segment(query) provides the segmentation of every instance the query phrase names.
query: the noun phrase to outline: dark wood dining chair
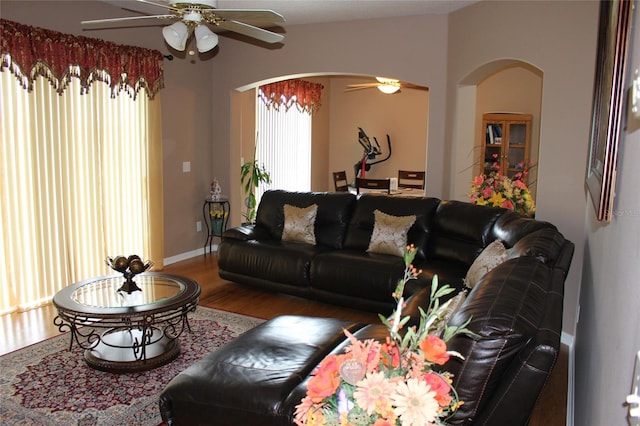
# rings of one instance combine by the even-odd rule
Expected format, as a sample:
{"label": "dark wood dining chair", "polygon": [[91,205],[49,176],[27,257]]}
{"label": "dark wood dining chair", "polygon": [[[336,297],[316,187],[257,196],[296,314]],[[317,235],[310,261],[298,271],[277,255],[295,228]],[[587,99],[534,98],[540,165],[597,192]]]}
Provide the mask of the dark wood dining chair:
{"label": "dark wood dining chair", "polygon": [[406,188],[425,189],[425,181],[426,171],[416,171],[398,170],[398,188]]}
{"label": "dark wood dining chair", "polygon": [[346,173],[345,171],[339,171],[337,172],[333,172],[333,177],[335,189],[336,192],[348,192],[348,183]]}
{"label": "dark wood dining chair", "polygon": [[356,178],[356,188],[358,195],[362,192],[377,192],[389,194],[390,192],[390,179],[376,179]]}

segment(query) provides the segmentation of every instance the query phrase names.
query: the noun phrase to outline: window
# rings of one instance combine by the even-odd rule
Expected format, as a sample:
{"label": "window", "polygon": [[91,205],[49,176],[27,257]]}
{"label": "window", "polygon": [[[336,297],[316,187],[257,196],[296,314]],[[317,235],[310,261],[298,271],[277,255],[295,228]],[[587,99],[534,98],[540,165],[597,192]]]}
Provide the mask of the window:
{"label": "window", "polygon": [[44,78],[37,78],[31,94],[17,84],[14,76],[7,72],[0,72],[0,91],[2,95],[2,143],[0,147],[0,167],[3,171],[0,181],[2,226],[0,232],[0,252],[5,260],[0,266],[0,281],[11,284],[0,286],[0,313],[27,309],[48,302],[57,291],[74,282],[109,272],[104,263],[105,256],[120,254],[150,256],[149,155],[148,101],[144,95],[135,101],[125,95],[112,99],[108,84],[94,82],[89,94],[81,95],[78,79],[73,78],[68,89],[59,96]]}
{"label": "window", "polygon": [[[256,157],[259,163],[263,164],[269,173],[272,181],[268,188],[262,186],[256,189],[256,199],[258,203],[263,192],[267,189],[281,189],[293,191],[309,191],[311,187],[311,139],[312,117],[309,112],[295,108],[276,108],[267,106],[264,102],[257,102],[257,135]],[[295,104],[295,94],[293,100]]]}
{"label": "window", "polygon": [[[3,46],[0,63],[0,254],[4,260],[0,265],[0,313],[28,309],[49,302],[58,290],[77,281],[113,272],[104,264],[107,256],[136,254],[152,260],[156,266],[162,267],[163,248],[161,111],[158,91],[162,86],[162,52],[64,34],[3,20],[0,24]],[[83,58],[82,64],[76,64],[76,58]]]}

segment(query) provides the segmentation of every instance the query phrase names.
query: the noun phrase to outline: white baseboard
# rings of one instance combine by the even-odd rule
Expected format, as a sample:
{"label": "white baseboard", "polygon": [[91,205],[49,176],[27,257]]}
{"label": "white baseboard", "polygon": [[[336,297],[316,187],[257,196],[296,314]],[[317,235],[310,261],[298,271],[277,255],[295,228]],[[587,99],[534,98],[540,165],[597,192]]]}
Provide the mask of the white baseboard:
{"label": "white baseboard", "polygon": [[561,333],[561,343],[567,345],[569,350],[568,355],[568,369],[567,392],[567,407],[566,426],[573,426],[574,422],[574,400],[575,378],[575,365],[574,342],[574,336],[564,332]]}
{"label": "white baseboard", "polygon": [[[203,248],[183,253],[173,256],[164,259],[164,265],[167,265],[175,263],[195,257],[204,255],[204,248]],[[215,244],[212,247],[212,254],[216,254],[218,246],[219,245]],[[206,254],[209,254],[208,249]]]}

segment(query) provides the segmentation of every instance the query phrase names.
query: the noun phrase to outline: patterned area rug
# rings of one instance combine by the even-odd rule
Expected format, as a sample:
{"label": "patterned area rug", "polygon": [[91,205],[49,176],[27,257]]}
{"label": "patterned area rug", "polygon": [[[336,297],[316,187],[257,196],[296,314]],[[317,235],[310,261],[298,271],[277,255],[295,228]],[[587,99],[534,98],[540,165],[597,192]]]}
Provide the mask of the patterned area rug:
{"label": "patterned area rug", "polygon": [[69,334],[61,335],[0,357],[0,424],[5,426],[24,425],[76,425],[80,426],[99,425],[111,426],[134,425],[156,426],[162,423],[158,407],[158,395],[171,379],[203,356],[259,324],[262,320],[199,306],[189,319],[193,333],[186,332],[180,337],[181,353],[176,359],[168,364],[152,370],[139,373],[115,374],[94,370],[86,365],[82,350],[76,345],[69,351]]}

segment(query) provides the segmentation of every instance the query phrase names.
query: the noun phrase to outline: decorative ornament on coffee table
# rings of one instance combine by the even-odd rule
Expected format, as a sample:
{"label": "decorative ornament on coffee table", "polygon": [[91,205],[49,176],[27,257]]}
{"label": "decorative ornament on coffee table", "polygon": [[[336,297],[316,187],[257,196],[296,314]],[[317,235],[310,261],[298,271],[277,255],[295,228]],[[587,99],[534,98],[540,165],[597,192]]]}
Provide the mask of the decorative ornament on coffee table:
{"label": "decorative ornament on coffee table", "polygon": [[133,280],[135,276],[148,270],[154,263],[150,261],[143,261],[139,256],[134,254],[127,257],[120,255],[112,257],[107,257],[104,262],[111,268],[118,272],[122,273],[125,279],[125,281],[122,286],[118,289],[118,293],[122,291],[130,294],[135,291],[142,291]]}
{"label": "decorative ornament on coffee table", "polygon": [[474,204],[506,208],[512,210],[521,215],[527,217],[531,217],[535,211],[535,203],[526,182],[527,171],[525,169],[514,175],[513,179],[499,173],[493,172],[488,175],[483,174],[476,176],[473,180],[470,192],[469,191],[470,202]]}
{"label": "decorative ornament on coffee table", "polygon": [[463,404],[452,385],[452,374],[434,367],[446,363],[451,355],[463,358],[457,352],[447,351],[446,341],[458,333],[472,334],[466,327],[469,321],[459,327],[447,326],[441,336],[434,334],[445,315],[449,304],[439,304],[440,298],[455,291],[447,285],[439,287],[437,276],[432,280],[430,303],[426,310],[420,308],[421,317],[419,325],[402,330],[411,317],[401,317],[405,301],[403,295],[404,287],[408,281],[416,278],[419,273],[412,265],[416,249],[410,245],[404,252],[405,272],[393,295],[397,305],[389,320],[380,314],[381,320],[390,333],[383,344],[372,339],[361,341],[345,330],[351,343],[342,354],[329,354],[317,367],[307,384],[307,394],[296,408],[294,420],[296,425],[396,425],[411,426],[440,424]]}

